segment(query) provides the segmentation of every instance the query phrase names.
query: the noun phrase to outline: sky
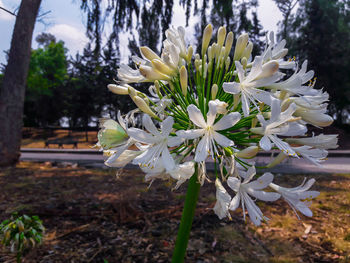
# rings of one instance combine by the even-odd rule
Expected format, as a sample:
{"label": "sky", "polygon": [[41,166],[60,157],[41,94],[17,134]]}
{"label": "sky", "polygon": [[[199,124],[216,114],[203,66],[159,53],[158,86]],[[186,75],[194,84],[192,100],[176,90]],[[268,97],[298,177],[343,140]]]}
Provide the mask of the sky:
{"label": "sky", "polygon": [[[55,35],[57,40],[63,40],[71,55],[75,55],[77,51],[82,51],[88,40],[85,34],[85,23],[86,21],[84,13],[80,10],[80,0],[62,0],[58,1],[52,0],[43,0],[40,8],[39,15],[49,11],[51,12],[44,16],[44,23],[37,22],[34,29],[32,47],[34,50],[37,46],[35,40],[36,36],[42,32],[47,32]],[[275,3],[271,0],[259,0],[258,17],[265,30],[273,31],[277,31],[277,23],[283,18]],[[4,50],[8,50],[10,47],[11,37],[15,21],[15,17],[0,9],[0,32],[1,36],[0,47],[0,63],[5,63],[6,61]],[[15,11],[19,6],[21,0],[0,0],[0,6],[5,8],[11,11]],[[175,12],[171,23],[175,26],[185,26],[185,12]],[[122,61],[127,62],[129,53],[126,45],[121,47]],[[121,43],[125,43],[124,40],[128,40],[128,34],[121,35]],[[185,31],[189,35],[194,32],[192,27]],[[174,11],[183,8],[175,5]],[[195,21],[190,21],[189,25],[193,25]],[[198,19],[193,17],[190,19]]]}

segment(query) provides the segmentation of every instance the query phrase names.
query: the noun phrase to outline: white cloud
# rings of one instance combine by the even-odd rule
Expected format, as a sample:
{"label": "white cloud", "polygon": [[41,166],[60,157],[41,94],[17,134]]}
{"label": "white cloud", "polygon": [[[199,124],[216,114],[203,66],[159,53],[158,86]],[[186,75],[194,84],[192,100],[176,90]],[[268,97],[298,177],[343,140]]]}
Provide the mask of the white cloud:
{"label": "white cloud", "polygon": [[61,40],[65,42],[65,46],[68,48],[71,55],[75,55],[77,51],[82,51],[88,41],[88,39],[85,34],[85,28],[78,28],[71,25],[65,24],[57,24],[48,29],[47,31],[55,36],[57,40]]}
{"label": "white cloud", "polygon": [[[0,10],[0,20],[11,21],[11,20],[15,20],[15,16],[12,15],[5,11],[1,9]],[[3,3],[2,0],[0,0],[0,7],[2,7],[10,11]]]}

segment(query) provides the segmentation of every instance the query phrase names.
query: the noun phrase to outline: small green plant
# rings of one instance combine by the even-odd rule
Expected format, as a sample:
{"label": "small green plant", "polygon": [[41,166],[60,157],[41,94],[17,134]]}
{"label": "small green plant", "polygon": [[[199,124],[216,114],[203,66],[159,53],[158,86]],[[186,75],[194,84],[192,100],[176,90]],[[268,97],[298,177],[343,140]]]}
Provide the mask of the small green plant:
{"label": "small green plant", "polygon": [[16,254],[17,263],[22,262],[22,256],[24,255],[36,246],[42,243],[43,234],[45,229],[41,221],[38,216],[32,216],[32,217],[25,215],[20,216],[16,212],[10,218],[3,221],[0,225],[0,242],[5,246],[9,247],[12,253]]}

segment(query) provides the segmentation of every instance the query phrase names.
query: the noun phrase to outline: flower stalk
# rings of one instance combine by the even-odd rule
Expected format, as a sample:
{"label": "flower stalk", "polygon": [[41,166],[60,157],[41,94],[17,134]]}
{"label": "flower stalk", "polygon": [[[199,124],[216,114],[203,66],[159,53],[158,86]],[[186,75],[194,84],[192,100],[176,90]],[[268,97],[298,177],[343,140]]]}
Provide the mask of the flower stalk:
{"label": "flower stalk", "polygon": [[201,185],[198,181],[198,169],[196,164],[195,172],[190,179],[188,185],[183,211],[179,228],[178,232],[175,246],[171,263],[180,263],[184,262],[187,247],[191,229],[196,207]]}

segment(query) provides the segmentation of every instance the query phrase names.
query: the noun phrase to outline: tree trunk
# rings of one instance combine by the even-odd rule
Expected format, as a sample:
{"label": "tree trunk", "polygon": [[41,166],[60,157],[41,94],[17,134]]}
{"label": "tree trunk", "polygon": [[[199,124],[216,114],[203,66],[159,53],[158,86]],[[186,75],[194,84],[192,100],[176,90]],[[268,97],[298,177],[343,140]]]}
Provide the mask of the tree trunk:
{"label": "tree trunk", "polygon": [[7,166],[15,164],[18,160],[20,155],[20,146],[22,134],[23,116],[23,109],[26,83],[30,60],[31,50],[32,35],[41,0],[22,0],[16,20],[11,42],[8,63],[5,70],[2,86],[0,90],[0,166]]}

